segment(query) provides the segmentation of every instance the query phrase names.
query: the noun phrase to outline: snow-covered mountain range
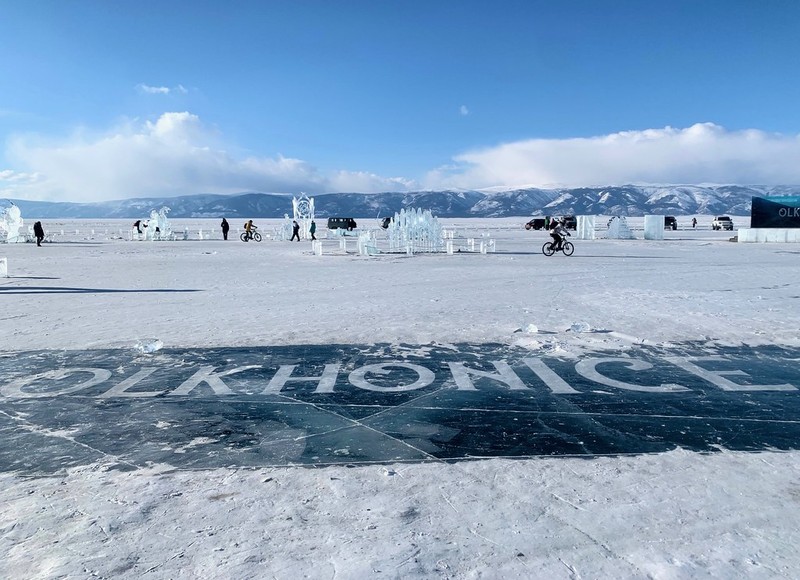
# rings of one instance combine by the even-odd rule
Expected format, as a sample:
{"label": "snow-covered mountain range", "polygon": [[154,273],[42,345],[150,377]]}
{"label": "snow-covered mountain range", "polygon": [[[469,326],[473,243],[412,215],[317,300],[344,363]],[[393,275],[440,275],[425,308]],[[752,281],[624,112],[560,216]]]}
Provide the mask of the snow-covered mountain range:
{"label": "snow-covered mountain range", "polygon": [[[702,214],[749,215],[752,196],[800,195],[800,186],[686,185],[654,185],[644,186],[626,185],[622,186],[548,189],[535,188],[398,192],[368,194],[354,193],[328,193],[314,196],[317,216],[375,217],[392,215],[404,207],[417,207],[431,210],[438,217],[493,217],[547,215],[615,215],[638,216],[649,214],[681,215]],[[134,218],[147,217],[150,211],[165,206],[171,208],[170,216],[174,218],[203,217],[277,218],[292,212],[291,195],[263,193],[244,193],[229,195],[203,194],[176,197],[138,198],[96,203],[43,202],[14,200],[25,217],[50,219],[59,218]]]}

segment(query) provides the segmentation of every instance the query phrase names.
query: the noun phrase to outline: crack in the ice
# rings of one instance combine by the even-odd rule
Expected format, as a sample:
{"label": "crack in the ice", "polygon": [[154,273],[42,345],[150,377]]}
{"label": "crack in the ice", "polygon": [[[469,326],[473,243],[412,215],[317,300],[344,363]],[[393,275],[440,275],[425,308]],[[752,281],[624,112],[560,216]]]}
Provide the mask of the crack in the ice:
{"label": "crack in the ice", "polygon": [[118,463],[123,464],[138,470],[140,466],[123,459],[118,456],[111,454],[91,446],[65,434],[51,430],[31,422],[21,417],[0,410],[0,414],[15,422],[20,427],[32,433],[48,437],[53,437],[65,440],[112,460]]}

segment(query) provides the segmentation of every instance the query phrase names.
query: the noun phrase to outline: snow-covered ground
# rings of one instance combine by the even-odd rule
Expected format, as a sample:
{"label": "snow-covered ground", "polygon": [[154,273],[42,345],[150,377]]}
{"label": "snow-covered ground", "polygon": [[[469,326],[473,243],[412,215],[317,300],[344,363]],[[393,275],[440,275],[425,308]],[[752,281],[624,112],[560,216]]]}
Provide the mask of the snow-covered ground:
{"label": "snow-covered ground", "polygon": [[[781,578],[800,576],[799,540],[800,456],[796,451],[698,454],[677,449],[662,454],[592,458],[542,458],[316,468],[177,470],[159,464],[128,472],[110,470],[101,462],[42,479],[7,473],[0,475],[0,578],[301,578],[601,578]],[[539,251],[548,234],[521,229],[526,219],[443,220],[457,235],[456,248],[486,233],[496,240],[497,254],[357,256],[340,251],[338,239],[323,239],[324,255],[312,255],[310,243],[229,241],[127,242],[128,222],[45,222],[46,230],[57,233],[54,243],[0,245],[0,257],[7,256],[10,278],[0,280],[1,351],[132,348],[139,342],[158,338],[166,347],[258,346],[306,344],[406,344],[501,343],[571,359],[596,350],[628,350],[642,344],[777,345],[800,349],[800,248],[789,244],[731,244],[732,232],[709,231],[710,216],[699,216],[699,228],[665,232],[665,241],[575,240],[575,255],[546,257]],[[218,220],[174,220],[174,229],[215,229],[219,239]],[[269,233],[277,220],[262,220],[261,233]]]}

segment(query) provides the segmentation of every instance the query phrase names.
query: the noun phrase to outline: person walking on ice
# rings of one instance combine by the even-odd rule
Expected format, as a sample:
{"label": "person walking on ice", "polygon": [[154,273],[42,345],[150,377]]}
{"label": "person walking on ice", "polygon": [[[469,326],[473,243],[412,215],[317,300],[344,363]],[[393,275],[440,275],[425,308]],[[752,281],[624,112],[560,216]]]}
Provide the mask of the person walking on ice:
{"label": "person walking on ice", "polygon": [[316,229],[316,225],[315,221],[312,220],[311,222],[309,231],[311,236],[311,240],[314,241],[318,239],[315,236]]}
{"label": "person walking on ice", "polygon": [[221,228],[224,240],[228,240],[228,233],[230,228],[229,224],[226,219],[223,216],[221,224]]}
{"label": "person walking on ice", "polygon": [[33,227],[34,234],[36,238],[37,242],[37,246],[41,247],[41,243],[45,237],[45,233],[44,232],[43,227],[40,221],[36,221]]}
{"label": "person walking on ice", "polygon": [[290,241],[294,241],[296,237],[298,242],[300,241],[299,232],[300,227],[297,221],[295,219],[293,222],[293,232]]}

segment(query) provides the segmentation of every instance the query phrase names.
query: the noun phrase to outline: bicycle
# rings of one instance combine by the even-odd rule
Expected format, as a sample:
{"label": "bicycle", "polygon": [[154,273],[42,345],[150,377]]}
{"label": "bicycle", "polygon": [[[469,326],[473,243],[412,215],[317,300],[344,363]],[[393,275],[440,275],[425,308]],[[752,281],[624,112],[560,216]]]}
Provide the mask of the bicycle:
{"label": "bicycle", "polygon": [[247,242],[251,239],[259,243],[262,239],[260,233],[256,232],[252,232],[249,238],[247,232],[243,232],[240,236],[241,241],[246,242]]}
{"label": "bicycle", "polygon": [[[571,242],[564,240],[560,249],[566,256],[571,256],[574,251],[574,246]],[[547,256],[552,256],[556,251],[553,241],[549,241],[543,245],[542,250],[543,254]]]}

